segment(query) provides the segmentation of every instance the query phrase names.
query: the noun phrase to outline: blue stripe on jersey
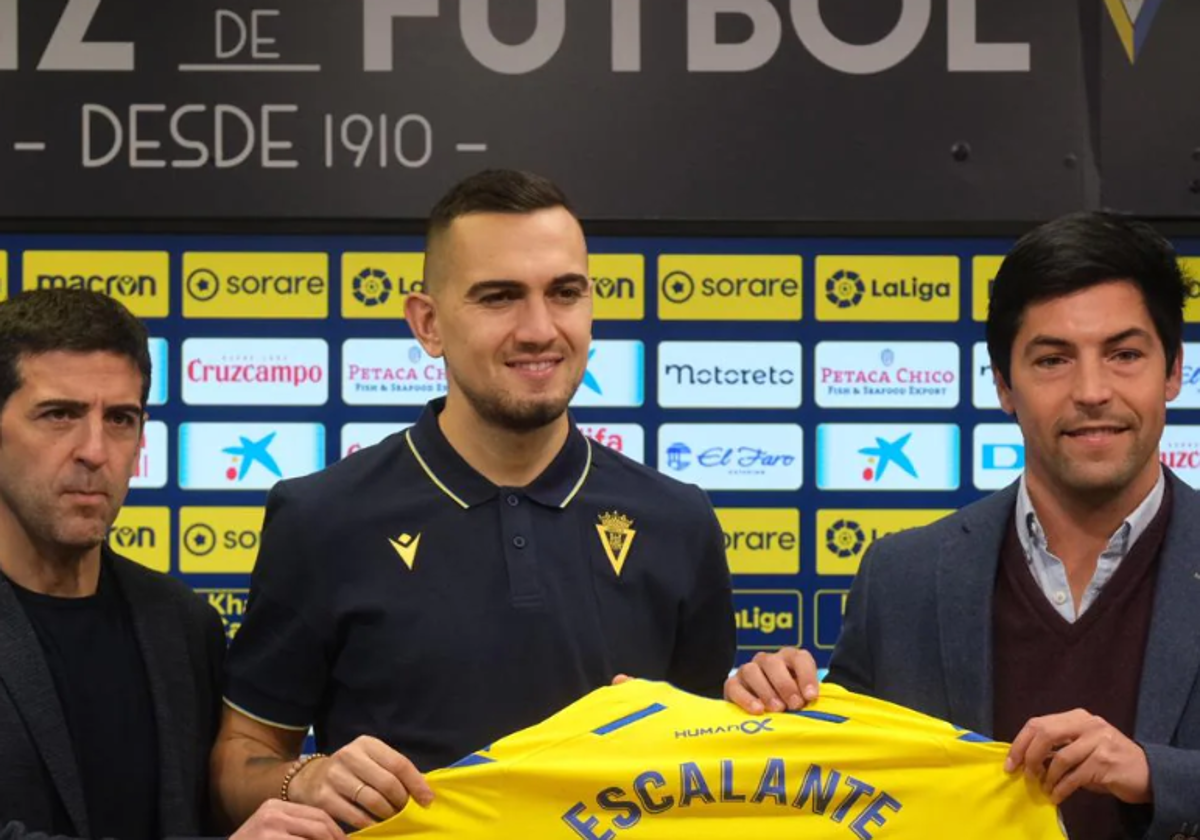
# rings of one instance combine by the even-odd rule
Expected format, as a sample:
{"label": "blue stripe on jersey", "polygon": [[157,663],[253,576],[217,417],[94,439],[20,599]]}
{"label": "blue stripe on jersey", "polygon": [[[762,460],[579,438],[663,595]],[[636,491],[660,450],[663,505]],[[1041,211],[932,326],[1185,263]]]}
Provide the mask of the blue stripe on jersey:
{"label": "blue stripe on jersey", "polygon": [[994,743],[993,739],[987,737],[973,732],[967,732],[959,737],[957,740],[973,743]]}
{"label": "blue stripe on jersey", "polygon": [[666,705],[655,703],[641,710],[632,713],[593,730],[593,734],[604,736],[654,714],[666,710]]}
{"label": "blue stripe on jersey", "polygon": [[[478,753],[473,753],[448,766],[452,768],[477,766],[486,764],[495,763],[495,759],[489,758]],[[490,745],[479,752],[486,752],[492,749]]]}
{"label": "blue stripe on jersey", "polygon": [[826,722],[839,724],[847,722],[850,718],[840,715],[809,710],[796,711],[788,712],[788,714],[822,721]]}

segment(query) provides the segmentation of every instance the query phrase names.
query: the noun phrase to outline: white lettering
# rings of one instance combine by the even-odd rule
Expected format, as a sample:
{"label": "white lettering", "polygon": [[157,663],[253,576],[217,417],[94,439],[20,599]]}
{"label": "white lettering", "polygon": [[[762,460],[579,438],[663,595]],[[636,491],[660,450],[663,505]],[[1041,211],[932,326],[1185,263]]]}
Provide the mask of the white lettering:
{"label": "white lettering", "polygon": [[813,55],[829,67],[848,74],[865,75],[879,73],[899,65],[915,51],[927,32],[932,14],[932,0],[903,0],[900,19],[890,34],[877,43],[863,45],[844,42],[830,31],[820,13],[820,0],[790,0],[793,24],[800,40]]}
{"label": "white lettering", "polygon": [[[772,58],[779,47],[782,35],[782,25],[778,14],[768,0],[693,0],[688,5],[688,68],[690,72],[747,72],[759,68]],[[739,43],[718,43],[716,35],[716,22],[718,14],[739,14],[749,19],[752,25],[752,34],[746,41]]]}
{"label": "white lettering", "polygon": [[492,32],[489,21],[489,0],[460,0],[460,25],[464,43],[477,61],[497,73],[513,75],[525,74],[540,68],[550,61],[560,48],[565,34],[566,20],[565,0],[537,0],[537,20],[533,34],[524,43],[511,45],[499,41]]}

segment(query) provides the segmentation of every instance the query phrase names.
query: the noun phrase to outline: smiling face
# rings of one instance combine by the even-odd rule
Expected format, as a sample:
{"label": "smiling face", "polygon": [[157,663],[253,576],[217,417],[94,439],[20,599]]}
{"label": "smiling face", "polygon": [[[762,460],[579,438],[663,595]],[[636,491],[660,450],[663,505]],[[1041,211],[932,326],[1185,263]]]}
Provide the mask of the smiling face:
{"label": "smiling face", "polygon": [[586,246],[580,225],[566,208],[557,207],[526,213],[472,213],[456,218],[439,238],[438,253],[430,258],[427,273],[430,294],[410,296],[407,312],[413,330],[431,356],[445,356],[448,381],[447,410],[461,403],[487,424],[517,432],[545,427],[562,417],[585,372],[591,331],[592,305]]}
{"label": "smiling face", "polygon": [[132,359],[108,352],[80,353],[55,351],[21,358],[17,364],[22,383],[0,410],[0,528],[20,530],[29,543],[54,549],[85,550],[98,546],[105,538],[125,498],[140,448],[143,412],[141,408],[142,376]]}
{"label": "smiling face", "polygon": [[1015,415],[1025,441],[1027,479],[1044,489],[1073,498],[1113,497],[1127,492],[1135,500],[1147,494],[1159,477],[1158,448],[1166,417],[1166,403],[1179,395],[1182,359],[1178,356],[1169,372],[1166,366],[1166,354],[1139,289],[1131,282],[1116,280],[1026,307],[1013,345],[1009,386],[997,378],[997,386],[1003,410]]}

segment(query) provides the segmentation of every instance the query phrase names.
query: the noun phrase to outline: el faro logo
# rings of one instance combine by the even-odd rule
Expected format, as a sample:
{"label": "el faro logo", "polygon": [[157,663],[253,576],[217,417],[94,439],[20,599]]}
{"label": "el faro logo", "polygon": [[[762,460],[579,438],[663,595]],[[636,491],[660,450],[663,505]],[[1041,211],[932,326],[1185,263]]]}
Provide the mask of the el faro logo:
{"label": "el faro logo", "polygon": [[341,257],[341,307],[343,317],[349,319],[385,319],[404,320],[405,300],[411,293],[424,291],[424,254],[415,252],[374,253],[346,252]]}
{"label": "el faro logo", "polygon": [[169,254],[163,251],[26,251],[23,256],[23,290],[63,288],[86,289],[105,294],[119,301],[140,318],[165,318],[169,313]]}
{"label": "el faro logo", "polygon": [[909,257],[903,256],[821,256],[816,259],[817,290],[816,301],[817,319],[824,321],[911,321],[926,322],[957,321],[959,317],[960,271],[958,258],[950,256]]}
{"label": "el faro logo", "polygon": [[328,257],[324,253],[210,253],[190,252],[183,255],[184,293],[183,313],[185,318],[257,318],[324,319],[328,313]]}
{"label": "el faro logo", "polygon": [[658,260],[659,320],[770,321],[799,321],[802,316],[802,258],[794,255],[734,255],[716,256],[663,254]]}

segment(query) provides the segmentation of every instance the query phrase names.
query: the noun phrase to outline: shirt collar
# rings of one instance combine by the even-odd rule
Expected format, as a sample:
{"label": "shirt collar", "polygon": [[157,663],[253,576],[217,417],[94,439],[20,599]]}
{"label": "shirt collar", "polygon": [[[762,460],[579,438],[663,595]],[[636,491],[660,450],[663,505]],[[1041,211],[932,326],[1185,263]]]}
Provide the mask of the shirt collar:
{"label": "shirt collar", "polygon": [[[470,508],[494,498],[499,492],[498,486],[472,468],[451,445],[444,435],[438,422],[438,416],[445,407],[445,397],[429,401],[415,425],[406,432],[407,443],[422,470],[435,485],[461,507]],[[568,415],[569,429],[566,441],[549,466],[522,491],[531,499],[547,507],[564,508],[575,498],[590,473],[592,460],[591,443],[577,428],[573,418]]]}
{"label": "shirt collar", "polygon": [[[1110,538],[1106,551],[1112,551],[1123,558],[1146,529],[1159,511],[1165,493],[1165,471],[1160,468],[1158,480],[1147,496],[1123,521]],[[1027,556],[1032,556],[1033,549],[1047,550],[1047,542],[1028,492],[1025,474],[1021,474],[1016,505],[1016,520],[1020,525],[1017,530],[1019,540]]]}

